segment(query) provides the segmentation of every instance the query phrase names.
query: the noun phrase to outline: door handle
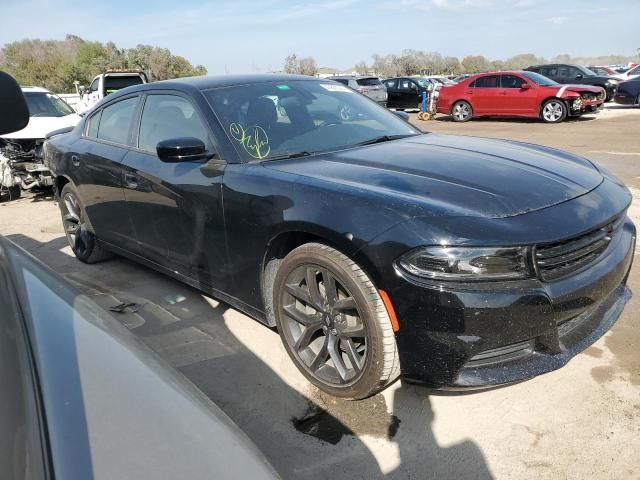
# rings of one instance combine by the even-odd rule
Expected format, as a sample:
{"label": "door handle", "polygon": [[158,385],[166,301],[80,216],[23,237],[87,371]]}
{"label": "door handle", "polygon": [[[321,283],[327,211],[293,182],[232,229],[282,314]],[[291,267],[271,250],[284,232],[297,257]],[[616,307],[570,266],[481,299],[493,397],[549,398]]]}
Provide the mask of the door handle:
{"label": "door handle", "polygon": [[78,155],[72,155],[71,158],[72,165],[75,167],[79,167],[80,165],[80,159]]}
{"label": "door handle", "polygon": [[138,187],[138,180],[139,180],[138,176],[133,174],[125,173],[124,176],[125,183],[128,188],[135,189]]}

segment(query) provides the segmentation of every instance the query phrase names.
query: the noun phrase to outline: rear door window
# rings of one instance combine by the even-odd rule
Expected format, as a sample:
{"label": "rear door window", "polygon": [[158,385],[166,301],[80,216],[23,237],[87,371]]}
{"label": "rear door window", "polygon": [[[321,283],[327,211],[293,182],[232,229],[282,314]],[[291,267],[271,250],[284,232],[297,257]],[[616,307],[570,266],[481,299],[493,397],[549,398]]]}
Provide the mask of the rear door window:
{"label": "rear door window", "polygon": [[174,138],[189,137],[198,139],[209,146],[207,129],[190,101],[178,95],[154,94],[148,96],[145,103],[140,125],[140,130],[138,144],[138,148],[156,154],[157,143]]}
{"label": "rear door window", "polygon": [[408,91],[412,89],[417,89],[417,86],[412,80],[408,79],[401,79],[400,82],[400,89],[403,90]]}
{"label": "rear door window", "polygon": [[123,145],[129,145],[131,136],[131,126],[138,100],[138,96],[122,100],[108,106],[103,109],[98,129],[97,138],[107,141]]}
{"label": "rear door window", "polygon": [[471,85],[472,88],[499,88],[499,77],[496,75],[490,75],[488,76],[480,77],[474,81]]}
{"label": "rear door window", "polygon": [[384,83],[387,89],[393,89],[397,88],[398,82],[398,80],[396,79],[391,79],[389,80],[385,80]]}
{"label": "rear door window", "polygon": [[548,77],[558,77],[558,71],[557,67],[546,67],[541,69],[541,74]]}

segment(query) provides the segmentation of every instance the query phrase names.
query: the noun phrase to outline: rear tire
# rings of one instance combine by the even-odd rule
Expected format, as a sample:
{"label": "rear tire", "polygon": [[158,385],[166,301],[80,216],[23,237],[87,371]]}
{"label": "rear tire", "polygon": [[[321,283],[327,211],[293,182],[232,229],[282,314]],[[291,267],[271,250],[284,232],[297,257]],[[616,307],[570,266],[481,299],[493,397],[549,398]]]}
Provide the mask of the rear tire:
{"label": "rear tire", "polygon": [[559,123],[565,120],[568,114],[567,106],[563,100],[553,98],[548,100],[542,105],[541,110],[540,116],[543,121],[547,123]]}
{"label": "rear tire", "polygon": [[22,190],[20,186],[18,185],[13,185],[15,186],[8,187],[8,190],[9,200],[16,200],[20,198]]}
{"label": "rear tire", "polygon": [[385,306],[377,290],[368,276],[355,262],[337,250],[319,243],[308,243],[297,248],[286,256],[279,267],[274,280],[273,299],[276,324],[284,346],[295,365],[307,379],[321,390],[337,397],[356,399],[366,398],[380,391],[399,376],[399,361],[394,332]]}
{"label": "rear tire", "polygon": [[88,228],[87,216],[83,206],[75,189],[71,183],[67,183],[63,188],[60,195],[59,207],[61,212],[62,220],[68,242],[75,256],[81,261],[88,264],[96,263],[105,260],[113,255],[97,243],[96,237]]}
{"label": "rear tire", "polygon": [[468,102],[464,101],[456,101],[452,107],[451,114],[454,121],[459,122],[466,122],[472,119],[473,115],[473,110],[471,106]]}

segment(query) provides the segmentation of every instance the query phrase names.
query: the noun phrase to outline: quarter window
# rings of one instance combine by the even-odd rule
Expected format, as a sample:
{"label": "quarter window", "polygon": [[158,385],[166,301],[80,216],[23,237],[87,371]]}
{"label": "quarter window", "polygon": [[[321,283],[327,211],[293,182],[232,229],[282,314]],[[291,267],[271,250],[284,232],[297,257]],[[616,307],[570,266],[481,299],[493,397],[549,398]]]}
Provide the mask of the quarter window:
{"label": "quarter window", "polygon": [[98,130],[97,137],[102,140],[125,145],[129,143],[132,120],[139,97],[133,97],[125,100],[119,101],[103,109]]}
{"label": "quarter window", "polygon": [[158,94],[147,96],[141,121],[138,148],[155,154],[158,142],[174,138],[187,137],[197,138],[209,146],[207,130],[193,106],[187,99],[176,95],[165,95]]}
{"label": "quarter window", "polygon": [[86,136],[93,138],[97,138],[100,119],[102,113],[103,112],[99,111],[88,119],[88,124],[86,130]]}
{"label": "quarter window", "polygon": [[525,82],[522,78],[514,75],[502,75],[500,78],[501,84],[501,88],[509,88],[520,89]]}
{"label": "quarter window", "polygon": [[384,83],[387,88],[395,89],[397,87],[398,81],[397,79],[393,79],[389,80],[386,80]]}

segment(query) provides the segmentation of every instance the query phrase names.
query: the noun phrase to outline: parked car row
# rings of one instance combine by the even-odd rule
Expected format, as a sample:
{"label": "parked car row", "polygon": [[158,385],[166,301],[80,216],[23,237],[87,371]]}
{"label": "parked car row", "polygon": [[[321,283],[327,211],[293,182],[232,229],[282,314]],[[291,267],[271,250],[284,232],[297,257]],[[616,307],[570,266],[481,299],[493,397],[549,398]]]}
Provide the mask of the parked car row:
{"label": "parked car row", "polygon": [[[635,82],[624,86],[616,96],[619,85],[627,78],[633,79],[637,69],[640,74],[640,67],[632,68],[624,76],[606,67],[592,67],[598,72],[579,65],[559,64],[529,66],[522,71],[485,73],[476,75],[461,75],[452,80],[443,76],[407,76],[387,78],[381,81],[376,77],[335,77],[331,79],[343,83],[393,110],[420,109],[424,93],[434,96],[437,104],[435,111],[451,115],[455,121],[467,121],[474,117],[490,116],[528,117],[537,118],[549,123],[558,123],[568,118],[598,111],[605,102],[615,99],[619,104],[638,104]],[[365,83],[376,85],[368,90]]]}

